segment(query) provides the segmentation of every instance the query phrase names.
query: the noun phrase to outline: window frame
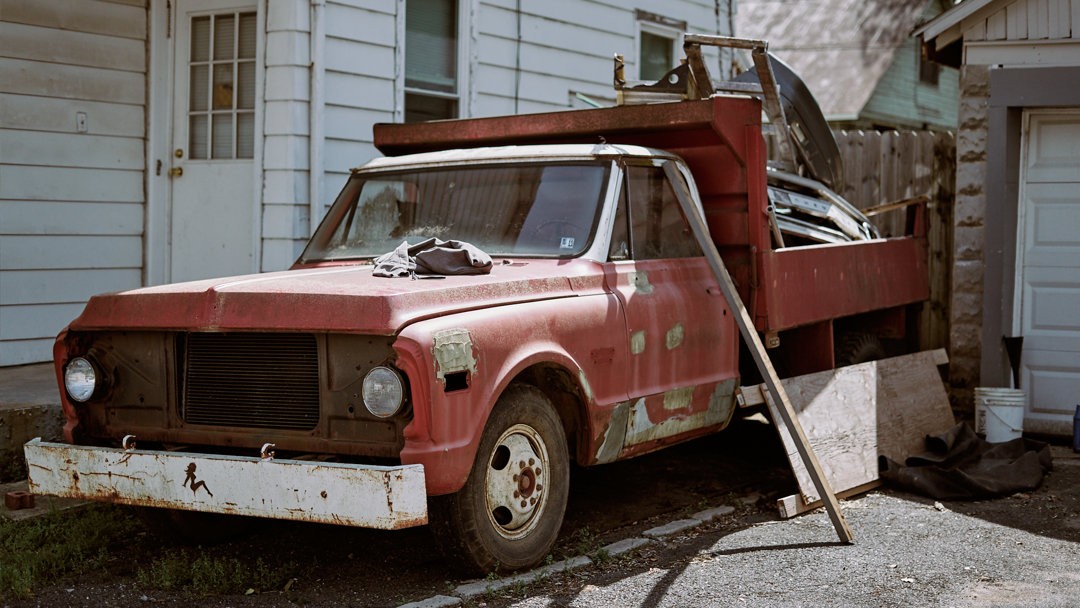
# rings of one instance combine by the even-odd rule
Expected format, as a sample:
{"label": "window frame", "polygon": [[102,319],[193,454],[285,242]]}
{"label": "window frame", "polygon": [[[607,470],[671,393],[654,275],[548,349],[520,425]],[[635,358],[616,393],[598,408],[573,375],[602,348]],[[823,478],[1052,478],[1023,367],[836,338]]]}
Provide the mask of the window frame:
{"label": "window frame", "polygon": [[670,19],[644,11],[636,10],[637,27],[635,31],[635,51],[637,74],[638,80],[647,80],[642,73],[644,62],[641,52],[642,34],[646,33],[671,40],[671,50],[672,64],[665,72],[677,66],[682,53],[683,36],[686,30],[686,22]]}
{"label": "window frame", "polygon": [[449,92],[426,89],[420,87],[406,86],[406,42],[407,30],[406,21],[408,0],[398,0],[397,38],[400,42],[396,49],[396,105],[394,114],[396,122],[405,122],[406,95],[413,95],[455,101],[457,106],[456,114],[446,118],[468,118],[471,114],[471,104],[467,92],[471,90],[469,80],[470,72],[470,51],[469,42],[473,36],[473,25],[467,17],[474,12],[476,0],[455,0],[456,5],[457,37],[456,42],[457,59],[454,91]]}

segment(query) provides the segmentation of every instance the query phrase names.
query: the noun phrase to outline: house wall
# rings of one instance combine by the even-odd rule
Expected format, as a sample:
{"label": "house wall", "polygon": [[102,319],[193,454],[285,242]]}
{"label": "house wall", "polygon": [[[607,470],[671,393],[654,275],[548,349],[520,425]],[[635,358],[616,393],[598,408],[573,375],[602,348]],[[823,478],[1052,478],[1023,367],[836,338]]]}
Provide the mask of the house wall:
{"label": "house wall", "polygon": [[1059,107],[1080,106],[1080,14],[1080,2],[1065,0],[1018,0],[1012,3],[994,2],[962,21],[957,27],[941,35],[936,42],[939,49],[962,35],[964,64],[961,68],[954,238],[950,349],[950,380],[954,400],[971,410],[974,385],[1009,386],[1008,363],[1001,341],[1002,335],[1011,335],[1018,188],[1022,109],[1026,107]]}
{"label": "house wall", "polygon": [[0,167],[0,366],[40,361],[50,357],[54,336],[80,312],[92,294],[141,286],[143,279],[143,255],[147,14],[145,0],[0,0]]}
{"label": "house wall", "polygon": [[[463,15],[459,36],[463,37],[460,105],[462,117],[471,117],[564,110],[582,105],[574,99],[577,92],[599,101],[612,101],[612,55],[619,52],[625,56],[628,74],[637,74],[638,23],[635,8],[689,23],[693,32],[730,34],[727,16],[719,19],[715,0],[644,0],[632,5],[609,0],[459,0]],[[349,170],[379,155],[370,137],[373,123],[399,121],[403,119],[404,25],[404,0],[327,0],[324,11],[324,103],[316,112],[323,135],[318,151],[324,163],[317,187],[320,217],[343,185]],[[266,122],[262,271],[285,269],[297,258],[311,230],[309,169],[311,8],[307,2],[269,2],[267,23]],[[719,53],[708,49],[705,54],[715,65]],[[728,0],[720,0],[721,9],[727,11]]]}
{"label": "house wall", "polygon": [[947,67],[941,67],[937,86],[919,81],[919,63],[920,53],[919,42],[914,38],[910,38],[897,50],[892,64],[885,73],[860,115],[864,122],[876,122],[886,125],[916,129],[935,128],[954,131],[957,125],[957,101],[959,82],[959,70]]}

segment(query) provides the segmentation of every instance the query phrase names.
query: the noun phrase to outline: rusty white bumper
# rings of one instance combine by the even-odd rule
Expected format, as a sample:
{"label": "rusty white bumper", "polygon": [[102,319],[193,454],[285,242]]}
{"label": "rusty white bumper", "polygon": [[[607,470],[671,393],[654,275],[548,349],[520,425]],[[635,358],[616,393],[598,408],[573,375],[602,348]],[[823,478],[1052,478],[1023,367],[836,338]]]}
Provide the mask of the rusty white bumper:
{"label": "rusty white bumper", "polygon": [[399,529],[427,523],[427,504],[423,465],[377,466],[143,450],[126,450],[42,442],[39,437],[24,445],[32,493],[137,505],[346,525],[382,529]]}

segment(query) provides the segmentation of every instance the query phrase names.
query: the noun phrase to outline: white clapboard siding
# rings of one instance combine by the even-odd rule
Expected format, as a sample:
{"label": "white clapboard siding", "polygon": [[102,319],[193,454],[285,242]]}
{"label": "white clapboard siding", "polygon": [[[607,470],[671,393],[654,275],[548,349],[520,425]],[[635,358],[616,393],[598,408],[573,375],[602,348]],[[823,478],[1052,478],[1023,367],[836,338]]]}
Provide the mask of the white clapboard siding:
{"label": "white clapboard siding", "polygon": [[1080,0],[1017,0],[1010,3],[994,3],[964,20],[961,26],[966,42],[1019,41],[1026,40],[1035,41],[1076,40],[1080,38]]}
{"label": "white clapboard siding", "polygon": [[96,0],[0,0],[0,189],[0,360],[0,366],[48,360],[55,335],[81,311],[87,299],[95,293],[135,288],[142,284],[145,178],[147,9],[145,0],[100,1]]}
{"label": "white clapboard siding", "polygon": [[145,2],[122,3],[82,0],[75,2],[68,0],[0,0],[0,14],[5,22],[18,23],[48,27],[58,30],[65,30],[106,35],[119,38],[146,39],[146,21]]}
{"label": "white clapboard siding", "polygon": [[45,27],[4,22],[0,22],[0,54],[9,57],[74,65],[140,72],[146,71],[145,42],[141,40],[80,32],[57,30]]}
{"label": "white clapboard siding", "polygon": [[95,202],[119,202],[142,203],[144,198],[143,191],[143,172],[135,170],[117,170],[0,165],[0,200],[82,201]]}
{"label": "white clapboard siding", "polygon": [[50,333],[54,336],[64,327],[81,313],[85,303],[61,303],[21,306],[5,306],[0,309],[4,321],[0,325],[0,341],[17,340],[29,340],[45,338]]}
{"label": "white clapboard siding", "polygon": [[85,114],[86,135],[100,135],[135,138],[141,138],[144,132],[144,110],[142,106],[123,104],[0,93],[0,128],[42,131],[60,133],[72,133],[76,128],[76,113]]}
{"label": "white clapboard siding", "polygon": [[145,100],[145,74],[81,66],[72,66],[4,57],[0,56],[0,79],[4,92],[80,100],[101,101],[142,105]]}
{"label": "white clapboard siding", "polygon": [[2,158],[5,164],[85,168],[118,169],[129,169],[140,170],[144,168],[143,145],[141,140],[129,137],[98,136],[78,133],[46,133],[37,131],[0,129],[0,139],[5,143]]}
{"label": "white clapboard siding", "polygon": [[0,270],[47,269],[61,269],[140,268],[142,247],[141,236],[96,235],[92,236],[51,235],[19,236],[5,235],[0,243]]}
{"label": "white clapboard siding", "polygon": [[77,303],[86,301],[90,296],[101,293],[130,289],[132,285],[138,285],[141,279],[141,270],[137,268],[119,268],[94,270],[94,283],[88,284],[85,280],[86,269],[81,269],[0,271],[0,282],[5,286],[0,292],[0,305],[47,304],[61,302]]}
{"label": "white clapboard siding", "polygon": [[140,235],[143,229],[144,207],[137,203],[109,203],[8,200],[0,200],[0,225],[5,234],[32,235],[68,235],[73,234],[96,235]]}

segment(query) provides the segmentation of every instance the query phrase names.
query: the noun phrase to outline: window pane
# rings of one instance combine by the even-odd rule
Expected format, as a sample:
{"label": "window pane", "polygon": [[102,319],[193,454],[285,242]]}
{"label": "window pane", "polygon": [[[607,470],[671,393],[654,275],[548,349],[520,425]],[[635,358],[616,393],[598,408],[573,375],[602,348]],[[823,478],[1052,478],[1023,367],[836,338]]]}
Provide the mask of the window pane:
{"label": "window pane", "polygon": [[406,86],[455,93],[457,85],[456,73],[457,53],[457,0],[407,0],[405,53],[406,57]]}
{"label": "window pane", "polygon": [[206,159],[208,142],[207,131],[207,116],[203,114],[195,115],[189,117],[189,135],[188,154],[191,159]]}
{"label": "window pane", "polygon": [[203,111],[207,110],[209,79],[209,71],[207,65],[193,65],[190,69],[190,94],[189,111]]}
{"label": "window pane", "polygon": [[232,113],[220,113],[213,116],[212,151],[212,158],[217,159],[229,159],[234,157],[233,152],[233,117]]}
{"label": "window pane", "polygon": [[239,30],[238,58],[254,59],[256,52],[256,18],[255,13],[244,13],[240,15]]}
{"label": "window pane", "polygon": [[611,165],[606,160],[580,164],[529,163],[518,165],[468,165],[353,176],[311,241],[301,259],[351,259],[376,256],[395,249],[404,239],[413,244],[430,237],[465,240],[494,256],[505,255],[568,257],[582,255],[592,243]]}
{"label": "window pane", "polygon": [[238,64],[237,89],[237,108],[250,109],[254,108],[255,92],[255,64],[252,62],[243,62]]}
{"label": "window pane", "polygon": [[614,221],[610,244],[608,257],[609,261],[625,260],[630,258],[630,242],[628,234],[627,221],[627,188],[623,187],[621,190]]}
{"label": "window pane", "polygon": [[412,93],[405,93],[405,123],[418,122],[451,118],[457,117],[457,99],[449,99]]}
{"label": "window pane", "polygon": [[692,257],[701,256],[701,251],[682,213],[672,188],[661,167],[641,167],[633,166],[627,168],[634,259],[650,259]]}
{"label": "window pane", "polygon": [[214,23],[214,60],[234,59],[235,55],[234,43],[235,37],[235,18],[231,15],[217,16]]}
{"label": "window pane", "polygon": [[214,65],[213,100],[213,109],[233,109],[233,64],[230,63]]}
{"label": "window pane", "polygon": [[640,66],[640,76],[642,80],[658,80],[665,74],[674,67],[672,54],[673,44],[673,39],[642,31],[641,33]]}
{"label": "window pane", "polygon": [[237,158],[253,158],[254,124],[254,114],[249,111],[244,113],[237,113],[236,117],[237,121]]}
{"label": "window pane", "polygon": [[209,61],[210,17],[198,17],[192,19],[191,30],[191,47],[190,51],[191,61]]}

